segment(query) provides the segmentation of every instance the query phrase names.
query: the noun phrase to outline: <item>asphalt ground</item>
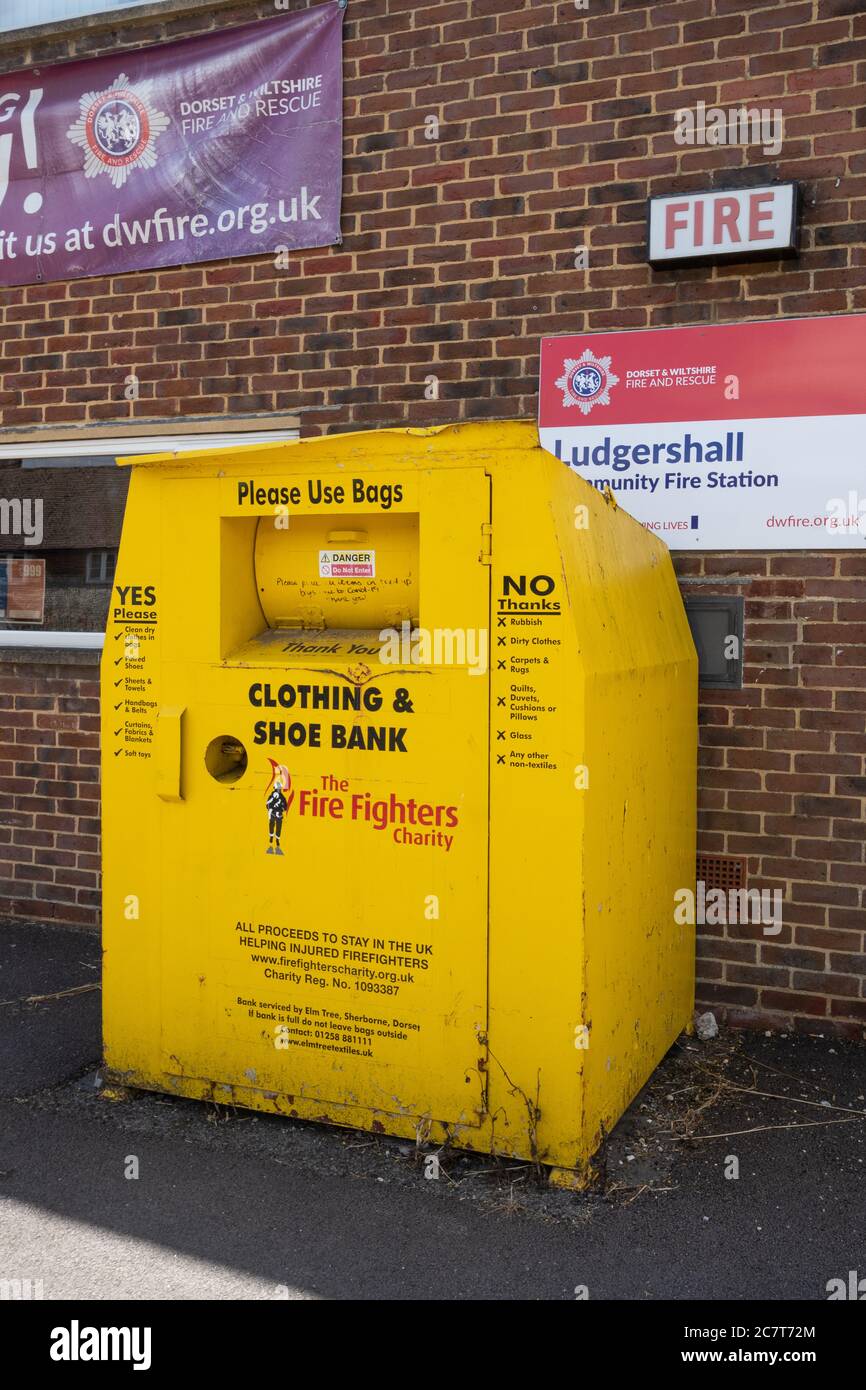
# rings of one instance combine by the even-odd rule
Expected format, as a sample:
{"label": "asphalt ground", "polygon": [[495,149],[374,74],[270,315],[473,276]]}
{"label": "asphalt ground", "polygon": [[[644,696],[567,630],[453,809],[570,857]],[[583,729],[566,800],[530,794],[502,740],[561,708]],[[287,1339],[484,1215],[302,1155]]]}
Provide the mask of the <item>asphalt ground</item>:
{"label": "asphalt ground", "polygon": [[551,1190],[528,1165],[449,1153],[439,1153],[439,1179],[425,1178],[427,1152],[393,1139],[141,1092],[104,1093],[99,1083],[99,943],[90,932],[62,927],[0,922],[0,1280],[32,1280],[44,1299],[121,1300],[736,1300],[828,1300],[828,1281],[866,1272],[866,1046],[826,1036],[727,1034],[706,1043],[685,1037],[674,1047],[605,1144],[597,1189],[579,1194]]}

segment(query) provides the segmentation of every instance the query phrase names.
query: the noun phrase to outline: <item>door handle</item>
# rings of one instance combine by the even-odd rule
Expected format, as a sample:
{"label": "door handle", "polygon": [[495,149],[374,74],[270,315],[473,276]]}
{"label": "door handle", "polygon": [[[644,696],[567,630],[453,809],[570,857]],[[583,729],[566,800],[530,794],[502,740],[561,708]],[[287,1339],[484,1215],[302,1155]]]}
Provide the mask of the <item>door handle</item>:
{"label": "door handle", "polygon": [[181,785],[182,726],[184,707],[172,706],[161,708],[157,716],[155,746],[156,768],[156,794],[165,801],[179,801],[183,799]]}

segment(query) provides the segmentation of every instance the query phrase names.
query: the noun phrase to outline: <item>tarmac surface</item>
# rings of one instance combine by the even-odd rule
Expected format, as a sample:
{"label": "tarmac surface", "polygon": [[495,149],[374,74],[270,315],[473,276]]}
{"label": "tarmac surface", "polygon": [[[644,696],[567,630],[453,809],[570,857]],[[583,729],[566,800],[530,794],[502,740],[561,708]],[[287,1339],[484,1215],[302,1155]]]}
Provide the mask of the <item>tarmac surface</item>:
{"label": "tarmac surface", "polygon": [[828,1280],[866,1273],[866,1046],[823,1036],[727,1034],[706,1043],[684,1036],[669,1054],[606,1143],[598,1189],[581,1195],[550,1190],[528,1165],[442,1152],[438,1180],[424,1177],[428,1153],[402,1141],[141,1092],[122,1092],[112,1100],[99,1087],[99,942],[93,933],[65,927],[0,922],[0,1280],[41,1280],[44,1299],[541,1300],[605,1299],[826,1300]]}

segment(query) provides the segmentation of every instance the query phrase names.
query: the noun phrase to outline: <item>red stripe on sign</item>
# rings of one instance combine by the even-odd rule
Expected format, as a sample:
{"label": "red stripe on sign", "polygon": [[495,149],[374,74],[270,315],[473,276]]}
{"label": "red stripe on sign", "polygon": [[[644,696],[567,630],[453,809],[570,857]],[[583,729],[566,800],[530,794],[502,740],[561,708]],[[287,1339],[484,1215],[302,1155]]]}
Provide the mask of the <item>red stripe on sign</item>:
{"label": "red stripe on sign", "polygon": [[640,423],[866,414],[866,313],[734,324],[612,333],[597,333],[542,339],[539,408],[540,427],[595,426]]}

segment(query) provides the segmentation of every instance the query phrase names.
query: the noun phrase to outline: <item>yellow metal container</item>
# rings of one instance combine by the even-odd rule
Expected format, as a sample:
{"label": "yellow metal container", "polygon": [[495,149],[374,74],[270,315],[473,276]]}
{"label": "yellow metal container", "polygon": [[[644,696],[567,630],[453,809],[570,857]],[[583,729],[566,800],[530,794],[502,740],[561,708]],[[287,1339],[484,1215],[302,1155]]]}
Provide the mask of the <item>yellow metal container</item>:
{"label": "yellow metal container", "polygon": [[594,1150],[691,1016],[694,930],[674,922],[674,893],[695,881],[696,658],[667,550],[656,538],[540,448],[533,425],[518,422],[371,433],[134,460],[102,667],[106,1067],[131,1085],[537,1161],[578,1182]]}

